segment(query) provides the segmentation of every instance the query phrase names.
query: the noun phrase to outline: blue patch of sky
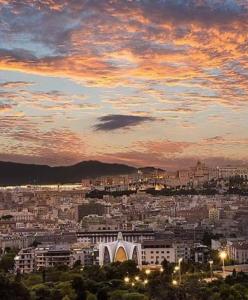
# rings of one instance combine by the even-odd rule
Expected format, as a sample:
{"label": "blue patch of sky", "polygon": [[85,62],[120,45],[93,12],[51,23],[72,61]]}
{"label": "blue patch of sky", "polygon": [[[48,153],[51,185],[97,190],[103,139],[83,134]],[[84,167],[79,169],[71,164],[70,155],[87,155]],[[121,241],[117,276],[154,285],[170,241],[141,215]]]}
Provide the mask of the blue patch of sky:
{"label": "blue patch of sky", "polygon": [[230,62],[226,65],[230,68],[234,70],[234,71],[243,75],[248,75],[248,70],[246,67],[245,69],[243,65],[240,65],[242,64],[238,61],[233,61],[231,62]]}
{"label": "blue patch of sky", "polygon": [[214,76],[219,76],[223,75],[223,73],[221,69],[217,68],[203,68],[203,70],[206,74]]}
{"label": "blue patch of sky", "polygon": [[6,41],[4,44],[4,49],[10,50],[15,49],[22,49],[31,52],[35,57],[40,58],[47,56],[52,56],[54,53],[54,51],[49,48],[42,43],[37,43],[39,42],[33,43],[34,42],[30,41],[30,37],[26,34],[22,34],[18,35],[18,37],[19,38],[12,41]]}
{"label": "blue patch of sky", "polygon": [[104,98],[108,97],[110,98],[116,95],[132,95],[137,90],[134,88],[120,87],[120,86],[112,88],[98,87],[91,86],[91,87],[85,85],[65,78],[59,78],[44,76],[29,74],[20,72],[12,71],[0,71],[0,82],[15,81],[21,81],[32,82],[33,84],[24,88],[32,92],[40,91],[44,92],[57,91],[64,93],[68,96],[73,95],[86,96],[85,100],[80,102],[100,104]]}

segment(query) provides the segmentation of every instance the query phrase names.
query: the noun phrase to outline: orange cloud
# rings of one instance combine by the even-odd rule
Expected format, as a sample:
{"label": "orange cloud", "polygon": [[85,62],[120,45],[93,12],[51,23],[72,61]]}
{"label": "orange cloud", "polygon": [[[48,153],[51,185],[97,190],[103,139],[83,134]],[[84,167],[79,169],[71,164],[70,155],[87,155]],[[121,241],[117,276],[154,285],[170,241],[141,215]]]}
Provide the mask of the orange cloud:
{"label": "orange cloud", "polygon": [[[58,132],[62,140],[66,132],[60,135],[60,131],[66,129],[72,137],[71,143],[78,138],[75,128],[85,130],[88,134],[99,115],[116,115],[141,116],[148,119],[152,117],[166,124],[168,135],[158,142],[158,124],[149,124],[150,134],[135,127],[141,136],[125,132],[127,144],[135,147],[132,153],[123,153],[117,149],[116,155],[123,154],[123,159],[139,161],[139,154],[143,153],[142,160],[161,154],[172,158],[184,156],[191,157],[193,153],[213,158],[215,152],[225,157],[236,155],[241,159],[245,157],[246,140],[245,135],[248,92],[247,79],[248,62],[247,55],[248,27],[248,8],[246,0],[216,1],[191,0],[179,1],[166,0],[130,1],[76,1],[60,0],[30,1],[0,0],[0,39],[2,43],[0,50],[0,68],[3,74],[14,74],[20,79],[21,75],[36,74],[44,76],[65,78],[74,81],[74,86],[69,89],[82,87],[86,95],[63,92],[67,86],[61,86],[61,90],[41,91],[38,85],[20,80],[12,80],[0,82],[0,95],[2,99],[0,105],[1,115],[13,118],[0,120],[11,128],[9,135],[6,131],[8,127],[3,127],[6,140],[0,148],[6,151],[25,151],[25,145],[19,137],[26,141],[34,153],[48,155],[48,150],[43,140],[51,141],[48,132]],[[26,117],[31,115],[40,117],[41,129],[37,131],[37,119],[20,121],[17,116]],[[81,110],[92,112],[93,117],[80,119],[80,126],[76,121]],[[187,139],[181,141],[183,133],[174,136],[175,132],[183,129],[184,133],[188,128]],[[237,121],[237,127],[244,128],[244,133],[237,133],[237,128],[231,128],[230,124]],[[209,131],[214,138],[207,138],[203,124],[209,126]],[[81,157],[82,153],[76,153],[68,150],[68,157]],[[32,137],[31,128],[38,132],[36,144]],[[56,151],[67,147],[57,141],[58,147]],[[116,142],[109,138],[111,149]],[[228,130],[232,132],[228,139],[225,135]],[[121,140],[116,147],[121,149]]]}

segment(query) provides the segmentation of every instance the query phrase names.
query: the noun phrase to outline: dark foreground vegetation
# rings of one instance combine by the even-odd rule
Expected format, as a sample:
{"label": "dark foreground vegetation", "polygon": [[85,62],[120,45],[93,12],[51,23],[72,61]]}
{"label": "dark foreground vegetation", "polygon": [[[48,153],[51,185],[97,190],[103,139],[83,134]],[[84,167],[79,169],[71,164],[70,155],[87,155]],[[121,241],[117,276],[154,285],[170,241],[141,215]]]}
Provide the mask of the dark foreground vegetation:
{"label": "dark foreground vegetation", "polygon": [[60,266],[25,275],[10,273],[4,268],[8,265],[1,266],[0,281],[0,299],[9,300],[223,300],[242,300],[248,299],[248,276],[243,273],[236,273],[234,269],[232,276],[228,276],[225,280],[220,278],[208,283],[204,279],[210,277],[208,265],[182,264],[182,281],[179,285],[177,274],[173,273],[175,265],[164,262],[163,269],[156,271],[151,271],[150,275],[144,271],[140,271],[132,260],[122,263],[115,263],[101,267],[97,266],[83,267],[76,263],[73,269],[69,269],[64,266]]}

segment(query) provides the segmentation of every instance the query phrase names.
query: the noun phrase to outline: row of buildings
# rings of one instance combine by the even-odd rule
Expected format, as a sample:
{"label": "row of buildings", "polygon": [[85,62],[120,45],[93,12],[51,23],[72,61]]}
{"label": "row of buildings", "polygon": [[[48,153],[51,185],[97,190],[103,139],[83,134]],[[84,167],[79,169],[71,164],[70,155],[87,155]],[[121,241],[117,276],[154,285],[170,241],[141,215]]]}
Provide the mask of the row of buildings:
{"label": "row of buildings", "polygon": [[[176,263],[180,258],[186,261],[193,261],[202,263],[207,261],[209,257],[209,252],[207,247],[189,240],[156,239],[154,235],[150,235],[150,239],[143,240],[144,236],[148,237],[146,232],[125,232],[124,235],[120,232],[111,232],[109,236],[107,232],[102,232],[100,240],[106,242],[84,243],[80,242],[72,244],[48,244],[44,243],[34,247],[29,247],[21,249],[15,259],[15,272],[27,273],[60,265],[65,265],[71,268],[77,261],[81,266],[85,266],[97,264],[102,265],[114,262],[122,262],[128,260],[134,260],[140,268],[145,267],[157,268],[161,266],[162,262],[165,260],[172,263]],[[110,236],[114,236],[114,239],[109,239]],[[129,238],[129,241],[125,240]]]}
{"label": "row of buildings", "polygon": [[159,169],[149,170],[139,170],[137,174],[114,176],[105,176],[94,179],[86,179],[82,180],[82,185],[84,188],[113,191],[118,191],[138,189],[143,189],[154,186],[158,188],[162,186],[172,187],[183,186],[187,186],[189,185],[194,187],[201,186],[202,184],[211,180],[215,180],[226,179],[237,176],[247,179],[248,177],[248,166],[227,166],[207,167],[203,162],[198,161],[196,165],[188,169],[184,169],[176,171],[166,171]]}
{"label": "row of buildings", "polygon": [[[216,249],[227,248],[230,258],[238,262],[246,262],[247,241],[248,233],[248,196],[241,194],[218,193],[210,194],[191,194],[163,195],[159,193],[151,194],[147,191],[142,190],[143,186],[151,184],[143,178],[139,183],[141,188],[131,193],[108,194],[104,193],[86,194],[90,190],[81,186],[54,187],[17,187],[0,189],[0,255],[4,253],[7,248],[15,248],[20,250],[16,258],[16,270],[24,272],[61,264],[72,266],[78,259],[82,265],[95,264],[102,264],[116,260],[120,261],[131,257],[142,267],[147,265],[153,267],[159,266],[165,258],[170,262],[177,262],[179,258],[197,262],[207,261],[209,253],[209,238],[213,236],[221,240],[232,241],[232,245],[228,243],[219,245]],[[199,178],[198,182],[209,174],[207,168],[199,162],[193,171],[194,178]],[[154,177],[150,176],[150,182],[163,182],[163,175],[160,170]],[[224,189],[228,180],[220,180],[220,189]],[[32,263],[28,263],[25,269],[25,257],[32,259]],[[105,181],[104,190],[110,188]],[[181,173],[181,178],[185,177],[187,173]],[[118,237],[118,232],[122,232],[122,238]],[[119,244],[124,245],[117,250]],[[244,171],[241,176],[246,176]]]}

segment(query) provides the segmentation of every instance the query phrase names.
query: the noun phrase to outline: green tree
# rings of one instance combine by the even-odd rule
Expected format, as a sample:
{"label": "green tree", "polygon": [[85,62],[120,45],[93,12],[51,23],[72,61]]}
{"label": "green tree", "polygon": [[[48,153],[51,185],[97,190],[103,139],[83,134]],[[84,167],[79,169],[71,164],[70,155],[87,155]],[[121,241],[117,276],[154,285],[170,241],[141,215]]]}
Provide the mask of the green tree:
{"label": "green tree", "polygon": [[110,300],[122,300],[124,295],[128,292],[124,290],[116,290],[114,291],[110,294]]}
{"label": "green tree", "polygon": [[166,259],[164,259],[161,265],[162,265],[163,270],[164,270],[161,275],[163,279],[163,281],[168,283],[172,281],[172,276],[174,269],[174,264],[169,263]]}
{"label": "green tree", "polygon": [[51,289],[45,285],[42,285],[36,289],[35,292],[35,300],[50,300],[51,298]]}
{"label": "green tree", "polygon": [[67,282],[60,282],[57,284],[56,285],[56,289],[57,289],[61,292],[62,296],[68,296],[71,300],[76,299],[77,296],[75,291],[72,286],[70,282],[69,281]]}
{"label": "green tree", "polygon": [[147,296],[144,295],[139,293],[130,293],[123,295],[122,298],[124,300],[148,300]]}
{"label": "green tree", "polygon": [[27,277],[23,279],[24,284],[28,287],[31,287],[35,285],[43,283],[42,282],[42,276],[39,274],[28,274],[28,276],[25,276]]}
{"label": "green tree", "polygon": [[93,294],[89,293],[87,297],[87,300],[97,300],[97,297]]}
{"label": "green tree", "polygon": [[84,282],[81,276],[76,276],[73,278],[72,285],[73,289],[75,290],[76,296],[76,300],[86,300],[87,296],[87,293],[85,287]]}
{"label": "green tree", "polygon": [[137,265],[135,261],[131,260],[126,260],[128,261],[124,261],[124,262],[119,264],[118,270],[122,276],[123,277],[127,274],[131,276],[133,276],[139,273],[139,268],[138,270]]}
{"label": "green tree", "polygon": [[19,282],[15,281],[11,281],[7,276],[0,274],[0,299],[7,300],[28,300],[30,299],[30,295],[29,292],[23,284]]}
{"label": "green tree", "polygon": [[82,266],[81,261],[80,260],[76,260],[73,265],[73,268],[78,268]]}
{"label": "green tree", "polygon": [[3,255],[0,261],[0,269],[1,269],[5,272],[7,272],[13,269],[14,267],[14,258],[16,254],[14,251],[11,251]]}

